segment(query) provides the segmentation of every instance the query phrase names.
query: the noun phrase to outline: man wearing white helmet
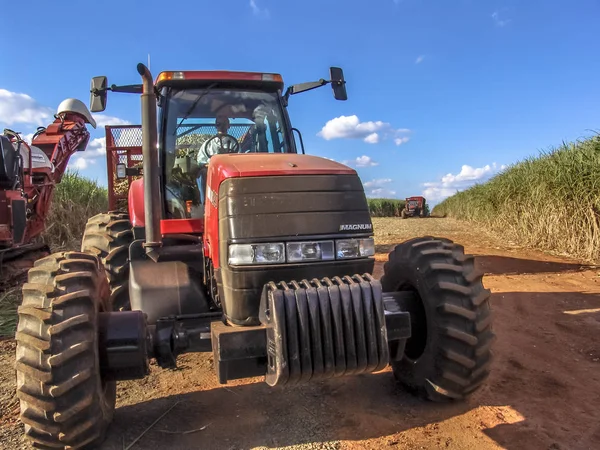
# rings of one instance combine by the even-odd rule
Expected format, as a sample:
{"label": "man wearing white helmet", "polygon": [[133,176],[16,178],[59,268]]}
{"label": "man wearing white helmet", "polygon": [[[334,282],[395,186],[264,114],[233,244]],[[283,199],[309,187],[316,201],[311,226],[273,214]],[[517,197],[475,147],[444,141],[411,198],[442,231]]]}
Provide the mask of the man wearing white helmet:
{"label": "man wearing white helmet", "polygon": [[264,105],[259,105],[253,110],[252,119],[255,123],[249,131],[243,135],[241,139],[240,138],[241,144],[242,152],[248,153],[249,152],[260,152],[258,151],[268,152],[268,143],[266,139],[266,129],[265,120],[269,114],[269,109]]}

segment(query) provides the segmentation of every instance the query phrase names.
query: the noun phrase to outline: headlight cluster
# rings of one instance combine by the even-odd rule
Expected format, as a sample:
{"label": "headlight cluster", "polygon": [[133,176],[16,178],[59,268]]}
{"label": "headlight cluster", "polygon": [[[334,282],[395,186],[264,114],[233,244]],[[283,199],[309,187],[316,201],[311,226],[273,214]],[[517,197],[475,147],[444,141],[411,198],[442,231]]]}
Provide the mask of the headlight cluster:
{"label": "headlight cluster", "polygon": [[228,261],[230,265],[275,264],[318,261],[342,260],[373,256],[375,253],[374,238],[360,238],[358,239],[343,239],[335,240],[267,243],[233,244],[229,245],[229,256]]}

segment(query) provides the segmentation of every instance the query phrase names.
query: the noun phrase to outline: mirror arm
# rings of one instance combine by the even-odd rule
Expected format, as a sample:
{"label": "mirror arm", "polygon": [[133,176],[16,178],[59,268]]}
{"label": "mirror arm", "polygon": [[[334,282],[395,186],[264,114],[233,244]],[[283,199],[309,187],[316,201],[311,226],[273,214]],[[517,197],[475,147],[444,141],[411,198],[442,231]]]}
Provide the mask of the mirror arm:
{"label": "mirror arm", "polygon": [[132,93],[141,94],[143,90],[141,84],[129,85],[118,86],[113,84],[108,88],[106,89],[113,91],[111,92]]}
{"label": "mirror arm", "polygon": [[90,92],[97,96],[103,93],[108,91],[124,93],[129,93],[142,94],[142,84],[128,85],[118,86],[113,84],[109,87],[103,89],[97,88],[92,89]]}
{"label": "mirror arm", "polygon": [[308,82],[289,86],[286,91],[283,97],[284,104],[287,108],[289,96],[304,92],[318,88],[326,85],[332,82],[331,80],[320,79],[319,81],[313,82]]}

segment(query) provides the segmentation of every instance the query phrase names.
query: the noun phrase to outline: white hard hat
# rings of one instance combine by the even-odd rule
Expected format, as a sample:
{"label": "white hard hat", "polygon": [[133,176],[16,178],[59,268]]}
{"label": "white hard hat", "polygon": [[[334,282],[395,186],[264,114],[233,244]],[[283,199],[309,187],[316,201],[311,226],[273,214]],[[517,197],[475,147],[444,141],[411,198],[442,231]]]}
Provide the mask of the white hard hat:
{"label": "white hard hat", "polygon": [[269,108],[265,105],[261,104],[256,107],[253,111],[252,116],[254,119],[267,117],[270,113]]}
{"label": "white hard hat", "polygon": [[86,106],[83,102],[77,99],[73,98],[69,98],[62,101],[59,105],[57,109],[57,115],[62,113],[69,112],[78,114],[82,116],[85,120],[88,123],[94,128],[96,128],[96,122],[92,116],[90,112]]}

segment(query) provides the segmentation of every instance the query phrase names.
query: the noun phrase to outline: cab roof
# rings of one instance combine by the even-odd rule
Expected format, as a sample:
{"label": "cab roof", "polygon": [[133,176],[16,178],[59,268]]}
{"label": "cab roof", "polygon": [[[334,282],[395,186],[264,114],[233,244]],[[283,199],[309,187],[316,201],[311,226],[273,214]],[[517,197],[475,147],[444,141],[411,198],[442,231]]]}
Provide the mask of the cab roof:
{"label": "cab roof", "polygon": [[252,86],[256,88],[263,88],[266,90],[282,90],[284,85],[282,75],[273,73],[233,71],[163,71],[157,76],[155,84],[158,89],[166,85],[185,86],[216,83],[233,86],[237,85],[244,86]]}

